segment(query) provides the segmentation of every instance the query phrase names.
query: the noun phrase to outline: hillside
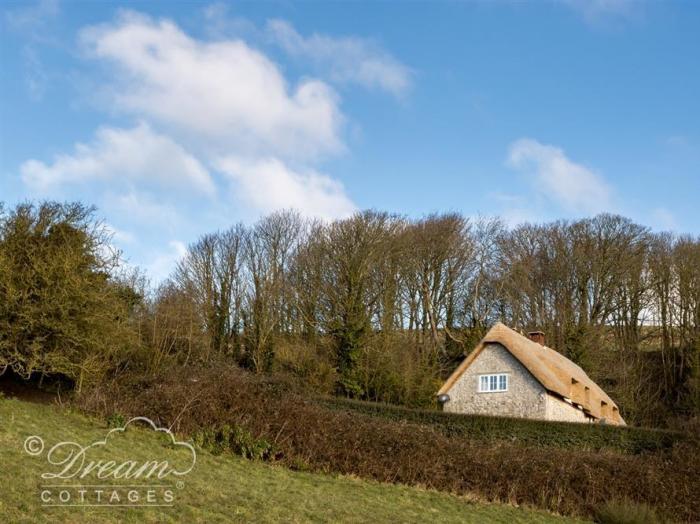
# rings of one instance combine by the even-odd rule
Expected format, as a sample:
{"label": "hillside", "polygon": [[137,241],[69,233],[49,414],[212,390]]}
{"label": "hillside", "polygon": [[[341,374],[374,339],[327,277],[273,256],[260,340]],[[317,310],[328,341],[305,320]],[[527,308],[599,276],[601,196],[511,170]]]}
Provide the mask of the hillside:
{"label": "hillside", "polygon": [[[0,455],[4,458],[0,474],[0,509],[6,521],[63,522],[205,522],[241,521],[270,522],[421,522],[429,520],[443,522],[575,522],[571,519],[505,505],[478,503],[463,498],[421,489],[358,480],[354,478],[296,472],[284,468],[246,460],[227,454],[216,456],[198,449],[196,467],[185,477],[184,486],[176,491],[172,507],[125,508],[121,507],[79,508],[41,507],[39,485],[46,485],[40,474],[48,469],[44,455],[30,456],[23,449],[27,436],[38,435],[46,442],[46,448],[65,439],[85,444],[104,438],[108,428],[98,421],[62,408],[10,399],[0,399]],[[142,429],[130,429],[113,445],[110,458],[117,461],[152,459],[165,448],[153,432]]]}

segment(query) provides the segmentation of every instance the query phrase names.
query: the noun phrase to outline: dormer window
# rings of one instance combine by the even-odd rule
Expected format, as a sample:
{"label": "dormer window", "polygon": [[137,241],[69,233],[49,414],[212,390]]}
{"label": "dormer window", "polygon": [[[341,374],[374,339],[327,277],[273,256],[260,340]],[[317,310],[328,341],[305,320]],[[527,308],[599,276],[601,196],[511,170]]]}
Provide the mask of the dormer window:
{"label": "dormer window", "polygon": [[578,400],[580,387],[581,387],[579,381],[572,377],[571,380],[570,394],[570,398],[576,401]]}

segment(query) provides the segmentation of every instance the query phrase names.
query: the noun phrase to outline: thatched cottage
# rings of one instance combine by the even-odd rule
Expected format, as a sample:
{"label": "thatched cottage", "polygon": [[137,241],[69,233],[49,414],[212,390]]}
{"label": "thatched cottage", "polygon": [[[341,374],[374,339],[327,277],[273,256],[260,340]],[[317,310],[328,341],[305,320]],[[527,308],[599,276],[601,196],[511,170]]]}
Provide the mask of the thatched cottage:
{"label": "thatched cottage", "polygon": [[589,378],[580,367],[556,351],[544,345],[544,333],[532,331],[527,338],[501,323],[497,323],[449,377],[438,393],[438,399],[444,410],[448,412],[529,418],[556,421],[587,422],[602,422],[618,425],[625,425],[617,406],[603,390]]}

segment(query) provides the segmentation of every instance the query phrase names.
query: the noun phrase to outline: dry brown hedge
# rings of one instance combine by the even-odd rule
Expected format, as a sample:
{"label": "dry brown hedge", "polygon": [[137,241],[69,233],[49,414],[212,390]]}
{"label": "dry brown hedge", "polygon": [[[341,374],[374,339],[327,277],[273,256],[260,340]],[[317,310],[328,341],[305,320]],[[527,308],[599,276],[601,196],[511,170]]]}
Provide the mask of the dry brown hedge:
{"label": "dry brown hedge", "polygon": [[83,409],[104,416],[147,416],[185,435],[194,436],[208,429],[226,427],[243,428],[254,437],[272,443],[274,459],[290,467],[354,475],[383,481],[419,485],[456,493],[474,493],[490,500],[532,505],[565,514],[592,515],[597,507],[611,500],[628,500],[651,505],[665,516],[679,521],[700,522],[700,460],[697,447],[682,443],[665,452],[628,455],[610,452],[589,452],[450,437],[424,424],[386,420],[362,414],[329,409],[307,400],[295,384],[285,379],[254,376],[233,367],[220,366],[215,369],[172,369],[160,376],[104,385],[82,396],[78,402]]}

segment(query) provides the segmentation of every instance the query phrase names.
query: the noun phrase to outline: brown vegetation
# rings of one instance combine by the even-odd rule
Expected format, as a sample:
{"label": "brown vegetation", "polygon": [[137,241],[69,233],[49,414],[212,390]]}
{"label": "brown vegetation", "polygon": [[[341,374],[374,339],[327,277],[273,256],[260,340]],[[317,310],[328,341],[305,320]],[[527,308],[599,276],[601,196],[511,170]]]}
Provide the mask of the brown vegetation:
{"label": "brown vegetation", "polygon": [[120,384],[105,385],[82,397],[81,406],[86,410],[104,415],[144,415],[206,444],[218,443],[219,449],[230,449],[248,456],[272,459],[291,467],[355,475],[384,481],[426,486],[456,493],[474,493],[492,500],[534,505],[567,514],[591,515],[608,501],[627,500],[651,505],[663,516],[681,521],[697,521],[700,517],[700,481],[697,474],[700,463],[697,444],[679,442],[668,449],[634,455],[610,452],[593,452],[495,441],[473,440],[462,435],[451,437],[427,424],[384,419],[343,410],[327,409],[302,394],[292,379],[281,380],[270,376],[256,376],[232,366],[220,365],[207,369],[186,369],[179,367],[153,377],[129,378]]}

